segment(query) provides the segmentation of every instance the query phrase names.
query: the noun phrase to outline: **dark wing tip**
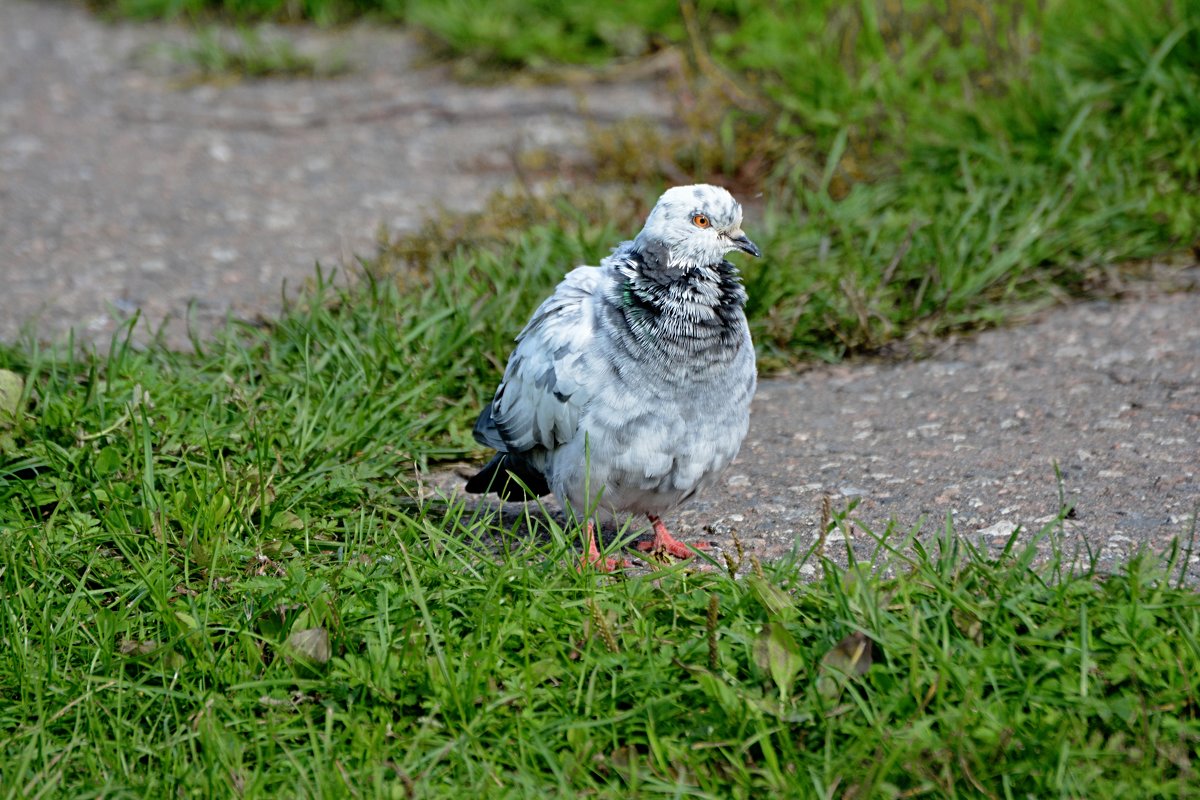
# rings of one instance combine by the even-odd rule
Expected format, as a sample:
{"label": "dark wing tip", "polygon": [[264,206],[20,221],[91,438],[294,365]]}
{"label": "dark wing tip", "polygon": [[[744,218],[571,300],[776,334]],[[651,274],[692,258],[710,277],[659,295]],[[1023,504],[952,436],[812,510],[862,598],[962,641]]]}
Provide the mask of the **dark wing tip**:
{"label": "dark wing tip", "polygon": [[473,438],[480,444],[498,450],[503,450],[506,445],[493,417],[493,402],[488,402],[481,412],[473,428]]}
{"label": "dark wing tip", "polygon": [[500,452],[477,473],[468,480],[465,487],[467,492],[475,494],[484,494],[493,492],[503,499],[522,501],[534,499],[549,494],[550,490],[544,475],[520,456]]}

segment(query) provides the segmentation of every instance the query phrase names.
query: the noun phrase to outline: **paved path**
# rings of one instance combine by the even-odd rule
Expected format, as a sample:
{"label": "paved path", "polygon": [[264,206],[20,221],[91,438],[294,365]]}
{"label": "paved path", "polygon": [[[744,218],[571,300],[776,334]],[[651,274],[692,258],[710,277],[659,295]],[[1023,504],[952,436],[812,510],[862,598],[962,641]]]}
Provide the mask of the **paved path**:
{"label": "paved path", "polygon": [[654,83],[590,84],[584,87],[466,87],[452,81],[444,68],[418,66],[422,50],[403,32],[357,28],[335,34],[295,32],[300,51],[347,58],[354,70],[346,79],[184,86],[163,46],[190,41],[188,32],[175,27],[103,24],[73,4],[40,0],[0,0],[0,254],[0,340],[11,340],[30,319],[48,337],[75,326],[93,341],[106,342],[118,321],[139,308],[155,327],[170,314],[169,342],[186,345],[184,317],[190,302],[201,332],[221,322],[227,313],[248,319],[278,307],[283,282],[295,287],[313,276],[315,261],[330,268],[372,253],[380,224],[396,231],[411,230],[438,207],[472,211],[513,178],[514,154],[532,148],[554,148],[569,158],[578,151],[588,126],[581,109],[603,122],[605,108],[654,119],[672,106]]}
{"label": "paved path", "polygon": [[[654,84],[590,85],[583,94],[560,87],[462,87],[437,68],[418,67],[419,51],[403,33],[358,30],[339,35],[301,34],[303,49],[343,48],[358,68],[346,79],[179,88],[177,77],[145,55],[147,46],[187,37],[179,29],[102,24],[69,4],[0,0],[0,339],[11,340],[31,320],[44,336],[75,326],[102,343],[121,316],[141,307],[154,324],[170,313],[169,342],[184,342],[182,316],[191,301],[202,332],[230,314],[250,318],[276,309],[281,285],[306,281],[316,260],[332,266],[370,252],[378,225],[410,230],[433,208],[471,209],[512,179],[513,153],[529,146],[576,150],[587,127],[579,108],[624,108],[631,114],[660,117],[671,106]],[[1031,532],[1059,512],[1059,489],[1076,512],[1065,524],[1067,548],[1089,547],[1112,569],[1141,544],[1157,548],[1195,528],[1200,484],[1200,293],[1164,294],[1151,291],[1118,304],[1092,303],[1053,310],[1033,324],[948,344],[940,355],[924,362],[819,367],[795,378],[763,381],[743,454],[717,491],[686,508],[673,522],[682,534],[701,535],[705,524],[726,547],[735,528],[751,552],[765,558],[814,541],[825,496],[839,509],[854,501],[860,533],[852,536],[860,556],[871,546],[861,527],[939,525],[949,514],[962,536],[992,547],[1018,525]],[[449,492],[462,482],[448,471],[431,480]]]}
{"label": "paved path", "polygon": [[[959,534],[987,547],[1000,546],[1019,524],[1028,536],[1056,518],[1062,497],[1075,510],[1064,523],[1067,549],[1086,544],[1100,559],[1102,568],[1113,569],[1143,543],[1158,550],[1195,529],[1200,497],[1200,293],[1148,297],[1127,303],[1089,303],[1057,309],[1031,325],[992,332],[949,346],[932,360],[888,365],[857,364],[820,368],[794,379],[767,381],[756,399],[751,432],[740,459],[726,479],[725,496],[684,512],[684,522],[714,516],[723,525],[740,527],[756,549],[773,550],[813,541],[819,524],[822,495],[832,495],[835,509],[857,500],[852,518],[878,533],[893,519],[902,533],[924,520],[934,530],[951,517]],[[862,536],[858,556],[868,555],[871,540]]]}

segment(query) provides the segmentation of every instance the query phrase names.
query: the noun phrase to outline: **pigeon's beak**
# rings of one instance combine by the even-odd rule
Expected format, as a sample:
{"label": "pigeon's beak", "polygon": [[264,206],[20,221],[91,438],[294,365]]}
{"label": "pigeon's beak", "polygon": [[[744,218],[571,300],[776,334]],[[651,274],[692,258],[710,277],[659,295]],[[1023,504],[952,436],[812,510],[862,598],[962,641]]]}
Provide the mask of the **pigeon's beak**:
{"label": "pigeon's beak", "polygon": [[758,247],[741,232],[737,230],[736,235],[732,235],[730,239],[731,243],[739,250],[755,257],[761,257],[761,252]]}

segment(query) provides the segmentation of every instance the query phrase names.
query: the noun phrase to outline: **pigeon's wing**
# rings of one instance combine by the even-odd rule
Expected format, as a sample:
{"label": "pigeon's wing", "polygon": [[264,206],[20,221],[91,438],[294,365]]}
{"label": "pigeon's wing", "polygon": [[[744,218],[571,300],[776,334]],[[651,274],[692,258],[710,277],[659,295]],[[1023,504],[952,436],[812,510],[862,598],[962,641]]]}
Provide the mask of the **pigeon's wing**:
{"label": "pigeon's wing", "polygon": [[593,392],[591,381],[595,379],[595,318],[593,300],[600,290],[604,273],[603,268],[581,267],[569,272],[554,292],[536,311],[520,335],[493,401],[481,414],[474,430],[476,441],[503,452],[522,453],[537,448],[551,449],[570,440],[577,428],[580,414]]}

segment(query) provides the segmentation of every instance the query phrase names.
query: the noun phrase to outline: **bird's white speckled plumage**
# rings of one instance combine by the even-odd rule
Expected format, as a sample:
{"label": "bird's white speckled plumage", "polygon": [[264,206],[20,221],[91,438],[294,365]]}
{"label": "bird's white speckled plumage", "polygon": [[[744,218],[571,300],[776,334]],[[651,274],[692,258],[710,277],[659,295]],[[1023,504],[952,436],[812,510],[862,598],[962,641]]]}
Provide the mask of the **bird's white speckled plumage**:
{"label": "bird's white speckled plumage", "polygon": [[723,256],[735,248],[758,256],[758,249],[741,233],[741,206],[723,188],[701,185],[672,188],[661,197],[637,237],[618,246],[598,267],[580,267],[570,272],[536,312],[519,336],[498,391],[476,424],[475,438],[499,451],[493,462],[467,484],[470,491],[497,491],[504,497],[524,496],[504,475],[509,470],[536,495],[550,490],[581,519],[586,514],[660,516],[713,484],[737,454],[748,428],[750,403],[756,384],[755,357],[743,309],[746,298],[737,271]]}

